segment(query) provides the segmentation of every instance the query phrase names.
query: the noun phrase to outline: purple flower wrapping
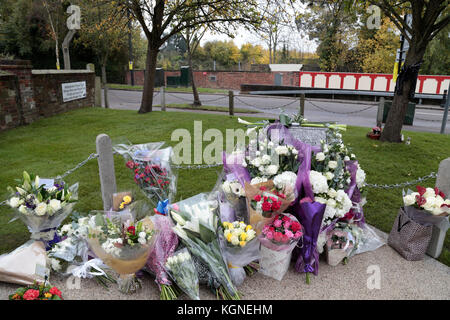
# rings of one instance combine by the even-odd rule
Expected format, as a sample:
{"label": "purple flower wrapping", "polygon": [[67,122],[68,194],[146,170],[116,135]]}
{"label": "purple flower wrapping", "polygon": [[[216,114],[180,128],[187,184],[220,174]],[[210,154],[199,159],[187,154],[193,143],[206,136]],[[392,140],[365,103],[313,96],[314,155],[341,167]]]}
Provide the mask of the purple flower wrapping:
{"label": "purple flower wrapping", "polygon": [[158,285],[171,285],[172,283],[169,279],[169,277],[165,270],[165,265],[167,258],[173,254],[178,245],[178,237],[172,230],[173,224],[169,217],[160,215],[155,215],[152,219],[156,230],[159,230],[159,235],[155,247],[150,254],[146,264],[147,268],[156,275],[156,282]]}

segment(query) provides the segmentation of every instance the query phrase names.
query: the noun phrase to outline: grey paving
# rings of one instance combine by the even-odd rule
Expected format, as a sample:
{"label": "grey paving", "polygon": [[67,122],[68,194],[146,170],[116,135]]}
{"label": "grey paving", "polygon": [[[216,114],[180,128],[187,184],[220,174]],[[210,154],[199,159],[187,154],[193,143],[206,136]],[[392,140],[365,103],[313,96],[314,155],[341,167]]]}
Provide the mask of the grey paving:
{"label": "grey paving", "polygon": [[[305,275],[294,272],[293,264],[281,282],[258,274],[247,278],[239,289],[245,300],[261,299],[266,300],[307,300],[311,299],[326,300],[336,299],[361,300],[399,299],[403,300],[416,299],[427,299],[448,300],[450,296],[450,268],[427,256],[423,261],[406,261],[395,251],[390,247],[386,245],[374,251],[361,254],[351,258],[348,264],[331,267],[321,260],[319,276],[312,277],[310,285],[305,284]],[[52,277],[52,284],[57,285],[62,291],[66,299],[104,300],[111,299],[127,299],[148,300],[159,299],[159,292],[156,284],[151,276],[146,275],[143,280],[143,288],[137,293],[133,295],[120,294],[114,286],[107,291],[93,280],[81,280],[80,289],[69,290],[66,285],[66,278],[58,277]],[[369,277],[373,276],[373,269],[380,269],[380,288],[369,289],[367,285]],[[19,286],[0,282],[0,299],[7,299],[8,295]],[[201,287],[201,299],[215,299],[214,295],[205,287]],[[384,238],[388,235],[379,232]],[[186,295],[179,298],[187,299]]]}

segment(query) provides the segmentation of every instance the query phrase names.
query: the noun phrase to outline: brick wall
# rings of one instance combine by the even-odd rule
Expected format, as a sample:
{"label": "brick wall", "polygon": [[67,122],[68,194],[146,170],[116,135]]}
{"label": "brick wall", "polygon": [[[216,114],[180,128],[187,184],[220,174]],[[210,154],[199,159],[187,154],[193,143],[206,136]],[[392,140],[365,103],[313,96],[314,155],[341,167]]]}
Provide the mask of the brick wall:
{"label": "brick wall", "polygon": [[[77,108],[95,105],[95,72],[84,70],[33,70],[30,61],[20,60],[0,60],[0,131],[9,129],[24,124],[30,124],[41,116],[46,117]],[[86,98],[65,102],[63,102],[61,84],[69,82],[78,82],[79,81],[86,81]]]}
{"label": "brick wall", "polygon": [[[95,104],[95,72],[84,70],[72,70],[68,71],[62,70],[33,70],[33,76],[32,74],[36,103],[36,105],[40,116],[47,117],[60,113],[79,108],[86,107],[93,107]],[[81,81],[86,81],[86,98],[63,102],[62,91],[62,83],[79,82]]]}
{"label": "brick wall", "polygon": [[[12,76],[12,78],[8,80],[9,84],[4,88],[2,87],[0,94],[1,97],[6,98],[6,101],[0,101],[1,106],[5,105],[5,109],[2,113],[2,131],[3,127],[7,128],[16,126],[20,124],[27,124],[31,123],[39,117],[34,98],[32,78],[32,67],[30,61],[24,60],[0,60],[0,70]],[[14,95],[15,107],[12,106],[12,91],[14,91]],[[6,104],[10,104],[8,108],[6,108]],[[5,97],[9,95],[9,99]]]}
{"label": "brick wall", "polygon": [[[195,82],[198,87],[228,89],[240,90],[241,84],[260,84],[271,85],[275,84],[275,74],[277,73],[282,75],[282,85],[291,86],[299,86],[299,72],[270,72],[248,71],[229,72],[227,71],[194,71],[194,76]],[[143,85],[144,81],[144,70],[134,70],[135,85]],[[170,76],[179,76],[181,71],[174,71],[170,70],[165,72],[165,77]],[[129,71],[127,77],[128,84],[132,84]]]}
{"label": "brick wall", "polygon": [[16,79],[16,75],[4,73],[0,75],[0,131],[16,127],[20,125],[21,121],[20,109],[18,108],[16,99],[18,99],[17,90]]}

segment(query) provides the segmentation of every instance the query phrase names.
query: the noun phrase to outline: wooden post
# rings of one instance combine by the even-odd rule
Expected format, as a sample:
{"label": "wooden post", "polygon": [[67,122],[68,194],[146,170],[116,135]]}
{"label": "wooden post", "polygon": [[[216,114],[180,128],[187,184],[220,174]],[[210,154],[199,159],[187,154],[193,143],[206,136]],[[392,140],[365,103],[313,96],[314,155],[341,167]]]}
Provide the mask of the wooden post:
{"label": "wooden post", "polygon": [[383,115],[384,109],[385,99],[384,97],[380,97],[378,105],[377,115],[376,122],[377,126],[381,128],[382,126]]}
{"label": "wooden post", "polygon": [[305,105],[305,95],[303,92],[300,96],[300,114],[303,118],[304,117]]}
{"label": "wooden post", "polygon": [[233,116],[234,114],[234,93],[231,89],[229,92],[229,112],[230,116]]}
{"label": "wooden post", "polygon": [[112,200],[113,194],[117,192],[116,183],[114,165],[114,159],[113,157],[111,140],[109,136],[105,134],[99,134],[96,139],[96,146],[97,154],[99,155],[98,159],[99,173],[101,188],[104,210],[106,211],[111,209],[113,204]]}
{"label": "wooden post", "polygon": [[97,76],[95,78],[95,106],[101,108],[102,106],[102,93],[101,78]]}
{"label": "wooden post", "polygon": [[165,87],[163,86],[161,86],[160,91],[161,99],[160,97],[161,101],[161,111],[166,111],[165,98]]}

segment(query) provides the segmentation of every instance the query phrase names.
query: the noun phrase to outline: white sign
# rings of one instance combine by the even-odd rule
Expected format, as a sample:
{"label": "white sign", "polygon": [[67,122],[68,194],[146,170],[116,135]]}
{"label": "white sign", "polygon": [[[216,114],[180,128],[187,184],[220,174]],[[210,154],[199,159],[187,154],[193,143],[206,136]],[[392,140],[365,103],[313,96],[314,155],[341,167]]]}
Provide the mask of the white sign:
{"label": "white sign", "polygon": [[86,83],[84,80],[83,82],[79,82],[63,83],[62,86],[62,90],[63,102],[66,102],[74,100],[86,98]]}

